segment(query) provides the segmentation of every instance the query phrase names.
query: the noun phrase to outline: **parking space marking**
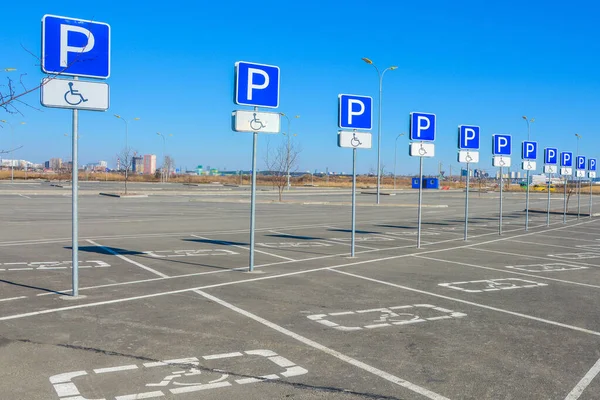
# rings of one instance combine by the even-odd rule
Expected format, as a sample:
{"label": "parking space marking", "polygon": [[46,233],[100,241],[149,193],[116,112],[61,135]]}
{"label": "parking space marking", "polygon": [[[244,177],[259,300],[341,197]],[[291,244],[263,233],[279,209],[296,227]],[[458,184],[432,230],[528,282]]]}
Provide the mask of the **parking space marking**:
{"label": "parking space marking", "polygon": [[417,385],[355,359],[298,334],[280,326],[248,311],[242,309],[236,306],[201,290],[194,290],[194,292],[235,312],[251,319],[274,330],[294,339],[308,346],[321,351],[338,359],[400,386],[404,387],[414,392],[422,395],[432,400],[450,400],[443,396]]}
{"label": "parking space marking", "polygon": [[296,248],[305,248],[326,247],[330,247],[333,245],[331,244],[320,241],[312,242],[283,242],[275,243],[277,242],[269,243],[257,243],[258,246],[266,247],[271,248],[281,248],[285,249]]}
{"label": "parking space marking", "polygon": [[566,397],[565,400],[577,400],[595,377],[600,373],[600,358],[594,365],[578,383],[573,389]]}
{"label": "parking space marking", "polygon": [[201,256],[217,256],[238,255],[239,253],[230,250],[222,249],[194,249],[190,250],[167,250],[145,251],[141,252],[152,257],[159,258],[188,257]]}
{"label": "parking space marking", "polygon": [[168,275],[161,272],[155,270],[142,264],[128,258],[118,253],[112,249],[108,247],[103,246],[94,241],[88,239],[87,242],[94,245],[115,256],[129,263],[139,267],[163,278],[168,278]]}
{"label": "parking space marking", "polygon": [[471,293],[478,293],[494,291],[518,289],[523,288],[529,288],[547,286],[547,284],[530,281],[518,278],[501,278],[499,279],[492,279],[469,281],[459,282],[443,283],[437,284],[440,286]]}
{"label": "parking space marking", "polygon": [[[162,390],[153,390],[136,393],[115,396],[113,400],[128,400],[147,399],[165,396],[167,391],[174,395],[212,389],[228,387],[233,385],[228,380],[230,375],[221,369],[200,369],[200,359],[195,357],[185,358],[145,363],[141,365],[143,369],[162,367],[170,367],[171,372],[166,375],[160,382],[144,384],[146,388],[166,388]],[[233,380],[236,384],[241,385],[304,375],[309,371],[270,350],[261,349],[249,351],[203,356],[203,360],[214,360],[247,356],[257,356],[262,357],[284,370],[279,372],[255,377],[247,377]],[[85,400],[72,379],[92,375],[85,371],[75,371],[51,376],[49,379],[61,400]],[[135,363],[121,366],[93,369],[93,374],[117,373],[140,369]],[[199,379],[203,372],[206,376],[208,372],[214,372],[221,375],[220,377],[205,383],[193,382],[181,382],[177,380],[195,377],[191,380]]]}
{"label": "parking space marking", "polygon": [[[553,262],[555,261],[554,258],[549,258],[553,255],[548,255],[548,257],[539,256],[535,256],[527,254],[523,254],[490,249],[480,248],[473,247],[472,249],[478,251],[514,256],[522,258],[538,259]],[[594,264],[578,261],[569,260],[574,264],[580,265],[584,265],[590,267],[599,268],[600,266]],[[576,253],[579,254],[588,254],[586,253]],[[597,256],[600,257],[600,254]]]}
{"label": "parking space marking", "polygon": [[405,290],[448,300],[506,314],[523,318],[563,328],[600,337],[600,332],[595,331],[588,329],[562,323],[521,313],[482,304],[470,301],[439,294],[409,287],[360,275],[339,270],[334,267],[326,268],[333,272],[380,284]]}
{"label": "parking space marking", "polygon": [[598,285],[589,284],[580,282],[572,281],[544,276],[528,274],[528,273],[500,269],[500,268],[489,267],[468,263],[453,261],[426,256],[418,255],[413,255],[417,258],[421,258],[439,262],[443,263],[447,263],[470,267],[475,268],[501,272],[509,274],[531,277],[538,279],[540,279],[568,284],[579,286],[588,287],[596,289],[600,289],[600,286]]}
{"label": "parking space marking", "polygon": [[[296,260],[288,257],[282,256],[264,251],[260,250],[254,249],[255,252],[271,256],[272,257],[283,259],[289,261],[298,261]],[[247,251],[249,251],[249,247],[239,245],[231,244],[229,246],[238,248],[243,249]],[[204,240],[211,240],[209,238],[191,234],[190,236]]]}
{"label": "parking space marking", "polygon": [[[43,261],[41,262],[20,262],[0,263],[0,268],[0,272],[9,271],[22,271],[45,270],[55,270],[72,269],[72,261]],[[89,261],[81,261],[79,267],[80,269],[99,268],[106,268],[111,266],[103,261],[91,260]],[[6,267],[8,266],[11,268],[1,268],[2,266]]]}
{"label": "parking space marking", "polygon": [[[332,244],[333,245],[338,245],[351,246],[351,244],[346,243],[332,240],[324,239],[319,239],[319,241]],[[362,245],[355,245],[356,248],[362,248],[376,251],[381,249],[370,247],[369,247]],[[293,236],[295,235],[288,234],[280,231],[270,230],[270,232],[281,235],[289,236]],[[327,227],[330,228],[332,227]]]}
{"label": "parking space marking", "polygon": [[[323,314],[315,314],[307,316],[307,318],[334,329],[346,332],[386,327],[390,327],[396,325],[403,325],[438,320],[464,317],[466,314],[437,307],[433,305],[425,304],[414,304],[416,305],[398,306],[383,308],[353,311],[338,312]],[[368,313],[375,313],[379,315],[379,320],[374,320],[375,324],[370,324],[362,326],[345,326],[326,319],[328,317],[346,316],[351,315],[360,316]],[[429,310],[434,310],[446,314],[430,317],[422,317],[417,314],[418,308],[423,308]],[[415,311],[414,313],[409,311]]]}
{"label": "parking space marking", "polygon": [[588,269],[588,267],[563,263],[549,263],[545,264],[540,264],[518,265],[512,265],[506,266],[506,268],[520,270],[530,272],[554,272],[575,270],[584,269]]}
{"label": "parking space marking", "polygon": [[[525,244],[530,244],[538,246],[542,246],[559,248],[563,248],[573,250],[573,246],[566,246],[553,244],[525,241],[520,240],[516,243]],[[589,250],[595,248],[596,245],[577,245],[574,247],[587,249]],[[600,245],[597,245],[598,249],[599,251],[600,249]],[[509,241],[514,241],[512,237]]]}
{"label": "parking space marking", "polygon": [[549,257],[553,257],[555,258],[572,260],[575,259],[587,259],[600,258],[600,253],[562,253],[558,254],[548,254]]}
{"label": "parking space marking", "polygon": [[13,300],[24,299],[28,297],[26,296],[17,296],[19,297],[14,297],[10,298],[0,299],[0,302],[13,301]]}

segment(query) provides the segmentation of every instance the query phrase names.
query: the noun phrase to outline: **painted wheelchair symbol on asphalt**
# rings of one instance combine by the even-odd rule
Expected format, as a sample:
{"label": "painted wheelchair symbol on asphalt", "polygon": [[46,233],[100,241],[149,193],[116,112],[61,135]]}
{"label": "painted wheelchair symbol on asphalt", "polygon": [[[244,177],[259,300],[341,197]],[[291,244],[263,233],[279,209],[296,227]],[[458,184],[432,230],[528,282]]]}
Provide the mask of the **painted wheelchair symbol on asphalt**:
{"label": "painted wheelchair symbol on asphalt", "polygon": [[74,83],[69,81],[68,86],[69,86],[69,90],[65,93],[64,98],[67,103],[71,105],[78,105],[82,103],[82,102],[86,102],[88,101],[78,90],[73,88]]}
{"label": "painted wheelchair symbol on asphalt", "polygon": [[[81,400],[92,399],[83,396],[80,390],[89,391],[89,382],[84,382],[99,375],[117,375],[114,379],[121,378],[119,387],[107,387],[103,397],[94,396],[94,400],[125,400],[163,398],[195,392],[270,381],[305,375],[308,371],[274,352],[266,349],[235,352],[144,363],[140,365],[134,364],[97,368],[90,371],[83,370],[57,374],[49,378],[60,400]],[[209,364],[217,364],[229,361],[234,363],[243,357],[251,360],[240,360],[239,363],[267,364],[273,372],[265,375],[253,374],[246,375],[209,367]],[[259,364],[257,371],[266,372]],[[126,390],[128,394],[113,392]],[[217,398],[231,398],[224,395]],[[261,362],[261,358],[268,363]],[[161,373],[161,369],[167,371]]]}
{"label": "painted wheelchair symbol on asphalt", "polygon": [[254,113],[253,114],[253,118],[250,122],[250,126],[252,130],[258,131],[267,127],[267,124],[263,124],[263,122],[255,116],[258,114]]}
{"label": "painted wheelchair symbol on asphalt", "polygon": [[506,290],[547,286],[547,284],[516,278],[504,278],[502,279],[493,279],[459,282],[443,283],[437,284],[440,286],[470,293],[480,293],[485,292]]}

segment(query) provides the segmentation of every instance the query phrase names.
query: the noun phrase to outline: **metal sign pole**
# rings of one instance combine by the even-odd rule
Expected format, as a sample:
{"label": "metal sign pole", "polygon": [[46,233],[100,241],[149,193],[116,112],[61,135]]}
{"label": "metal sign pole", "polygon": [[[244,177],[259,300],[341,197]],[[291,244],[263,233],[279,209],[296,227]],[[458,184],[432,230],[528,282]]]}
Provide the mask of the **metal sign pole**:
{"label": "metal sign pole", "polygon": [[549,172],[548,176],[548,180],[547,189],[548,192],[547,197],[547,225],[549,228],[550,224],[550,216],[551,196],[551,192],[550,194],[551,186],[551,176],[552,176]]}
{"label": "metal sign pole", "polygon": [[[254,130],[253,135],[253,141],[252,164],[252,170],[251,193],[251,206],[250,229],[250,242],[249,265],[249,272],[254,272],[254,259],[255,237],[255,213],[256,191],[256,168],[257,150],[258,132]],[[254,111],[257,112],[259,107],[254,107]]]}
{"label": "metal sign pole", "polygon": [[593,203],[592,192],[593,187],[592,186],[592,179],[590,176],[590,184],[589,201],[589,218],[592,218],[592,207]]}
{"label": "metal sign pole", "polygon": [[355,225],[356,209],[356,162],[357,150],[355,147],[353,150],[353,168],[352,191],[352,218],[351,225],[352,223],[351,231],[352,229],[351,236],[351,257],[355,257],[355,233],[356,229]]}
{"label": "metal sign pole", "polygon": [[[78,110],[73,108],[72,119],[72,296],[78,296],[79,277],[78,254]],[[73,79],[77,80],[77,76]]]}
{"label": "metal sign pole", "polygon": [[564,206],[563,219],[563,223],[566,223],[567,207],[567,192],[568,178],[569,177],[565,176],[564,189]]}
{"label": "metal sign pole", "polygon": [[421,248],[421,212],[422,202],[423,180],[423,158],[424,157],[420,156],[419,182],[418,206],[418,218],[417,225],[418,223],[417,240],[417,248]]}
{"label": "metal sign pole", "polygon": [[500,199],[499,206],[500,204],[499,223],[499,235],[502,235],[502,223],[503,203],[503,167],[500,167]]}
{"label": "metal sign pole", "polygon": [[464,240],[467,241],[468,237],[468,217],[469,199],[469,195],[470,173],[470,165],[467,161],[467,169],[466,186],[465,207],[465,217],[464,236]]}
{"label": "metal sign pole", "polygon": [[[579,221],[580,217],[580,203],[581,185],[581,179],[578,175],[577,178],[577,197],[578,201],[577,212],[577,218]],[[578,173],[577,171],[576,173]]]}
{"label": "metal sign pole", "polygon": [[525,226],[525,230],[528,231],[529,219],[529,203],[530,183],[530,172],[531,171],[527,170],[526,177],[527,181],[526,194],[526,211]]}

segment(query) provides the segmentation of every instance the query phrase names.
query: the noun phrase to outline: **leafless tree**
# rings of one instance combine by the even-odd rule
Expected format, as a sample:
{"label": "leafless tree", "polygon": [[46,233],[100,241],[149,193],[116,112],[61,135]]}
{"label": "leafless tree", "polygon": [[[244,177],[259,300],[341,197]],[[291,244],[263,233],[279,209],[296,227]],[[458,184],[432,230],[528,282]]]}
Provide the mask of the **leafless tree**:
{"label": "leafless tree", "polygon": [[173,158],[170,156],[166,156],[164,157],[163,166],[160,173],[162,173],[164,182],[168,182],[171,172],[174,171],[175,162]]}
{"label": "leafless tree", "polygon": [[275,147],[270,147],[270,141],[267,141],[267,146],[265,160],[265,165],[272,183],[274,187],[277,187],[280,203],[282,200],[283,189],[287,186],[287,178],[288,170],[290,174],[297,171],[298,161],[298,157],[301,150],[294,142],[286,143],[288,142],[282,142]]}
{"label": "leafless tree", "polygon": [[127,185],[129,177],[129,173],[131,169],[133,161],[134,154],[136,154],[131,147],[125,147],[121,152],[117,154],[117,159],[121,169],[124,170],[124,187],[125,189],[124,194],[127,195]]}

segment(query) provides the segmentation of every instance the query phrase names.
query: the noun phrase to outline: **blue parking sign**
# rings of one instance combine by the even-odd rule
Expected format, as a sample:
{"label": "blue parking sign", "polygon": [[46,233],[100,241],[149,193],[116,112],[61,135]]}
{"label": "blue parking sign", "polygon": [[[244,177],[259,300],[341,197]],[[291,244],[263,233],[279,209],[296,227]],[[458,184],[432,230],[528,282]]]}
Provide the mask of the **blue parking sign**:
{"label": "blue parking sign", "polygon": [[340,94],[338,97],[338,126],[343,129],[361,129],[368,130],[372,129],[372,123],[373,109],[372,104],[373,102],[371,97],[345,94]]}
{"label": "blue parking sign", "polygon": [[572,167],[573,163],[573,153],[571,152],[561,152],[561,161],[560,163],[561,167]]}
{"label": "blue parking sign", "polygon": [[435,114],[428,113],[414,112],[410,112],[410,140],[427,141],[435,141],[436,126],[435,122],[436,118]]}
{"label": "blue parking sign", "polygon": [[558,162],[558,150],[555,148],[545,148],[544,151],[544,163],[548,165],[556,165]]}
{"label": "blue parking sign", "polygon": [[511,156],[511,139],[512,141],[511,135],[497,134],[492,136],[493,144],[492,149],[493,155]]}
{"label": "blue parking sign", "polygon": [[576,159],[576,169],[581,170],[585,170],[586,168],[586,157],[584,156],[577,156]]}
{"label": "blue parking sign", "polygon": [[595,158],[589,158],[588,161],[588,170],[591,171],[596,171],[597,161]]}
{"label": "blue parking sign", "polygon": [[523,141],[522,144],[522,159],[527,160],[536,160],[537,158],[537,142],[529,141]]}
{"label": "blue parking sign", "polygon": [[480,127],[475,126],[459,125],[459,139],[458,148],[461,149],[478,150],[480,147]]}
{"label": "blue parking sign", "polygon": [[41,65],[43,72],[50,74],[56,74],[78,76],[93,78],[105,79],[110,76],[110,27],[107,23],[50,15],[45,15],[42,19],[42,54]]}
{"label": "blue parking sign", "polygon": [[280,67],[241,61],[235,63],[236,76],[235,85],[235,103],[239,105],[244,105],[271,108],[277,108],[279,105]]}

